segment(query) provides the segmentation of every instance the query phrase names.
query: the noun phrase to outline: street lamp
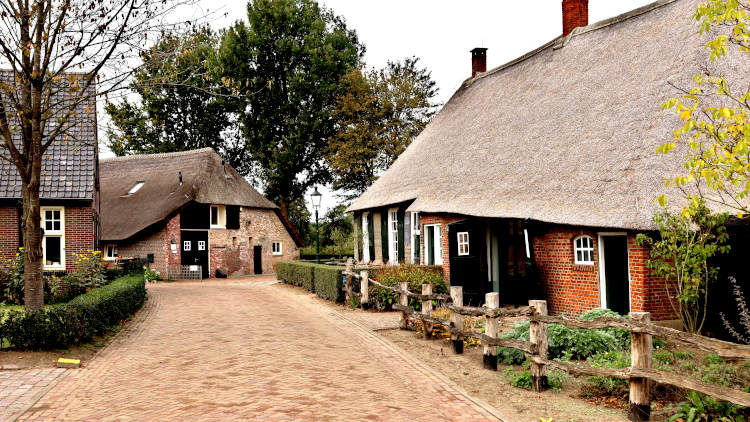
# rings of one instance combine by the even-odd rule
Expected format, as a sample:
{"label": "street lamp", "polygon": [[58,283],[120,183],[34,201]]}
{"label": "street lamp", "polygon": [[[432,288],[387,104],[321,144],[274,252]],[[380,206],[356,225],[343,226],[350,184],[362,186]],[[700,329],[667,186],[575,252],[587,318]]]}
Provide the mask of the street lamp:
{"label": "street lamp", "polygon": [[313,207],[315,211],[316,233],[316,263],[320,264],[320,260],[319,256],[320,254],[319,239],[319,230],[318,215],[318,211],[320,207],[322,195],[315,186],[314,191],[311,195],[311,199]]}

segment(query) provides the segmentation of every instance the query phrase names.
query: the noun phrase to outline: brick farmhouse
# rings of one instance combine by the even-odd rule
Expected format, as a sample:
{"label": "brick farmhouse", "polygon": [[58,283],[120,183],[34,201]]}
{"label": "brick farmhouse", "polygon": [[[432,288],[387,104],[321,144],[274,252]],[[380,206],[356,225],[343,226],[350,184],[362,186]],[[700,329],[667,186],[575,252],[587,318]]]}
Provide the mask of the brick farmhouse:
{"label": "brick farmhouse", "polygon": [[216,153],[210,148],[191,151],[134,156],[101,159],[102,222],[102,243],[106,260],[133,259],[143,260],[163,277],[179,278],[187,271],[199,272],[203,278],[269,273],[274,272],[276,261],[298,258],[301,240],[289,223],[280,213],[278,207],[260,194]]}
{"label": "brick farmhouse", "polygon": [[[43,271],[48,272],[69,272],[73,270],[74,254],[89,253],[99,247],[100,209],[99,197],[97,125],[95,96],[96,88],[92,85],[87,89],[92,91],[81,96],[87,99],[76,105],[74,112],[67,120],[58,141],[52,143],[44,154],[42,161],[40,198],[43,257]],[[14,164],[0,157],[0,258],[12,259],[23,245],[21,221],[22,207],[22,182]],[[22,142],[17,122],[9,112],[11,129],[14,133],[14,144],[22,150]],[[57,90],[47,102],[51,104],[65,103],[68,92],[64,89]],[[2,70],[0,75],[1,82],[14,83],[12,71]],[[6,104],[5,110],[14,110],[4,93],[0,93],[0,100]],[[0,151],[4,156],[8,152],[3,145]],[[75,75],[71,73],[70,78],[75,80]]]}
{"label": "brick farmhouse", "polygon": [[[405,262],[440,265],[451,285],[464,286],[464,303],[481,304],[485,293],[496,290],[504,303],[521,303],[531,298],[547,298],[551,312],[576,314],[600,306],[620,312],[649,311],[655,321],[674,318],[663,281],[651,275],[645,264],[650,252],[635,243],[637,233],[655,231],[652,215],[660,208],[654,201],[659,194],[667,193],[673,210],[682,207],[680,192],[666,192],[663,179],[680,173],[683,154],[656,155],[657,147],[671,139],[679,121],[660,108],[666,99],[680,94],[673,86],[690,86],[691,77],[704,66],[727,66],[732,75],[747,75],[747,56],[710,64],[704,51],[705,39],[691,18],[700,0],[663,0],[619,16],[588,26],[588,0],[563,0],[563,35],[515,60],[487,72],[485,48],[472,49],[472,77],[466,80],[429,124],[393,164],[349,209],[355,216],[356,259],[361,263],[396,264]],[[745,88],[748,81],[736,81]]]}

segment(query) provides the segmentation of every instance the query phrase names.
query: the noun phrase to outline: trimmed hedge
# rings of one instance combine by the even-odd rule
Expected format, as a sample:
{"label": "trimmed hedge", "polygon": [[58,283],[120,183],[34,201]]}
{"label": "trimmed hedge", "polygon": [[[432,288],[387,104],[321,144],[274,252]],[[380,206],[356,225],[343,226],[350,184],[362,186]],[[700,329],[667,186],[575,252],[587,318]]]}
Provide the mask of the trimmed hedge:
{"label": "trimmed hedge", "polygon": [[0,317],[0,344],[19,349],[60,349],[89,340],[95,336],[100,335],[139,309],[146,299],[145,283],[142,276],[129,276],[115,280],[110,284],[90,291],[68,302],[52,306],[43,310],[34,312],[18,311],[9,311]]}
{"label": "trimmed hedge", "polygon": [[344,300],[342,267],[338,266],[311,263],[307,262],[292,261],[285,261],[276,263],[277,277],[287,283],[303,287],[324,299],[340,302]]}

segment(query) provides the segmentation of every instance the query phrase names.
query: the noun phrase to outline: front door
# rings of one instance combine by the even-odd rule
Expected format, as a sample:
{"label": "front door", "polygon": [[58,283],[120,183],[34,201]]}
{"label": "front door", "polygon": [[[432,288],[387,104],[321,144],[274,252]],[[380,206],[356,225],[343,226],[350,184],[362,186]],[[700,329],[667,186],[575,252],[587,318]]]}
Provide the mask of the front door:
{"label": "front door", "polygon": [[262,245],[255,245],[253,249],[254,274],[259,275],[263,273],[262,268]]}
{"label": "front door", "polygon": [[603,235],[599,237],[602,248],[600,270],[604,277],[601,281],[604,288],[604,307],[623,315],[627,315],[630,310],[630,302],[627,241],[626,235]]}
{"label": "front door", "polygon": [[492,288],[487,283],[486,273],[483,269],[483,258],[486,254],[485,244],[486,232],[486,225],[473,221],[462,221],[448,225],[450,270],[450,286],[463,286],[464,298],[464,305],[473,306],[480,306],[484,303],[485,295]]}
{"label": "front door", "polygon": [[209,278],[208,239],[208,231],[198,230],[181,230],[181,237],[182,245],[181,252],[181,261],[182,265],[197,265],[201,266],[202,278]]}

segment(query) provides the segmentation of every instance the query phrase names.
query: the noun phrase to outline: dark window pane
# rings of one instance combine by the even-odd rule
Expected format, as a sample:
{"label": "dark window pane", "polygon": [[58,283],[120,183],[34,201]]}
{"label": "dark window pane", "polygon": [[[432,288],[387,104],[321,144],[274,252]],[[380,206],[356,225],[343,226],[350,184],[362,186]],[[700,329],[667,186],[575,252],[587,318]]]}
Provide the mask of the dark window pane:
{"label": "dark window pane", "polygon": [[59,265],[61,262],[61,237],[45,237],[45,243],[46,265]]}
{"label": "dark window pane", "polygon": [[211,225],[218,225],[218,207],[211,207]]}

